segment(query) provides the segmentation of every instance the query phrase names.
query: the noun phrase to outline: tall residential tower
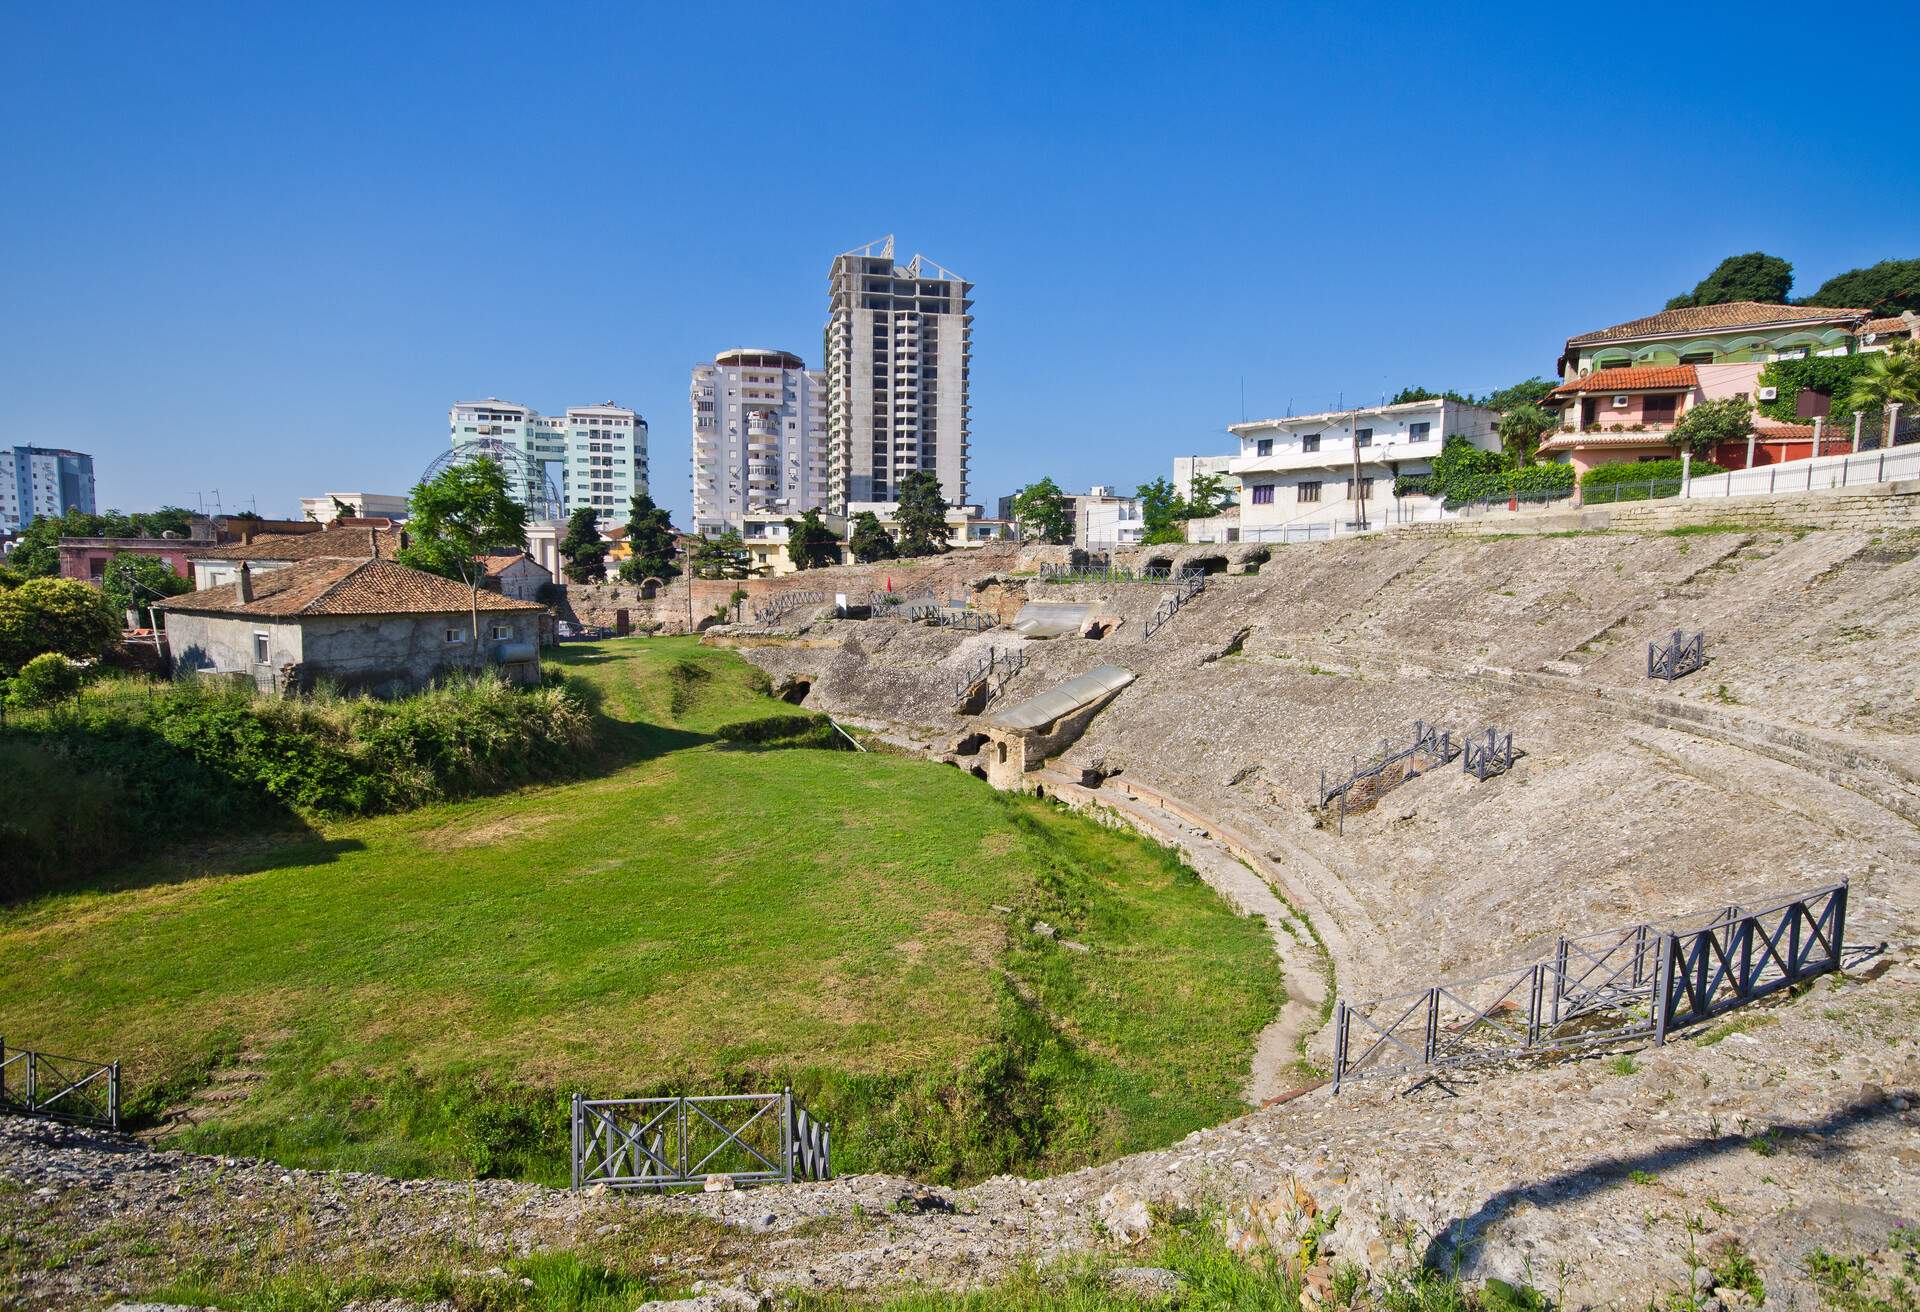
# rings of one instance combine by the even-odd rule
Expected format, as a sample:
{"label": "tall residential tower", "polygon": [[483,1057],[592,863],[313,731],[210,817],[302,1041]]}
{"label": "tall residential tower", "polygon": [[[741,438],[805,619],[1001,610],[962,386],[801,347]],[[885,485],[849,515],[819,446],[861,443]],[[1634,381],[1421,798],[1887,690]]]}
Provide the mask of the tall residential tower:
{"label": "tall residential tower", "polygon": [[905,266],[895,265],[892,236],[836,257],[830,273],[830,319],[825,332],[829,450],[829,509],[847,514],[849,505],[897,500],[900,478],[918,469],[936,473],[948,504],[967,503],[969,422],[968,394],[972,284],[918,254]]}
{"label": "tall residential tower", "polygon": [[800,357],[784,351],[738,348],[693,368],[690,389],[692,421],[694,531],[703,534],[742,529],[745,515],[781,513],[796,516],[809,509],[828,509],[825,375],[806,369]]}
{"label": "tall residential tower", "polygon": [[496,440],[518,449],[544,467],[562,499],[566,514],[587,506],[595,510],[603,527],[625,521],[631,496],[648,490],[648,425],[635,411],[613,404],[567,408],[562,417],[543,416],[530,408],[492,398],[455,404],[448,413],[453,445],[484,439]]}
{"label": "tall residential tower", "polygon": [[17,531],[41,516],[58,518],[69,510],[97,513],[93,464],[90,454],[64,449],[19,446],[0,450],[0,531]]}

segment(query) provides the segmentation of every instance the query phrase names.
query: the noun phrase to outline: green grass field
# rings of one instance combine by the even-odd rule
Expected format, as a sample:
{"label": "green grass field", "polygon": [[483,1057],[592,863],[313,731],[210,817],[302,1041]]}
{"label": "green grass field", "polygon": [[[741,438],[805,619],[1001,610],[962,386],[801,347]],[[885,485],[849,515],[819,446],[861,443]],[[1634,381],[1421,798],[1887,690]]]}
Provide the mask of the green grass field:
{"label": "green grass field", "polygon": [[[898,757],[743,741],[826,742],[819,722],[768,696],[759,670],[687,638],[569,646],[560,660],[598,693],[608,761],[588,780],[291,834],[261,834],[132,863],[106,889],[61,894],[0,911],[0,1030],[9,1044],[124,1061],[130,1106],[149,1121],[181,1108],[190,1122],[168,1133],[181,1146],[407,1174],[564,1176],[564,1096],[793,1086],[834,1127],[837,1169],[902,1169],[934,1180],[1067,1166],[1164,1143],[1234,1113],[1253,1038],[1283,998],[1261,926],[1236,917],[1167,852],[1041,802],[1001,795],[955,769]],[[1051,922],[1086,952],[1030,933],[1035,918]]]}

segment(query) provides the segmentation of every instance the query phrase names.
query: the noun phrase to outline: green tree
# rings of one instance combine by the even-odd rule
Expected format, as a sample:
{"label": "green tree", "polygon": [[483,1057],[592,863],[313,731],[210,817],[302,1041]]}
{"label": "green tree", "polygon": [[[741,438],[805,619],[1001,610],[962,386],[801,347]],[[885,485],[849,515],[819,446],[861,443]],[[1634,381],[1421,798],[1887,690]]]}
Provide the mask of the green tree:
{"label": "green tree", "polygon": [[1744,441],[1752,426],[1753,416],[1750,401],[1743,395],[1697,403],[1683,414],[1669,435],[1670,442],[1697,457],[1706,458],[1722,443]]}
{"label": "green tree", "polygon": [[6,689],[8,705],[25,708],[48,706],[75,696],[82,686],[82,670],[65,656],[49,652],[34,657],[25,664]]}
{"label": "green tree", "polygon": [[1200,474],[1191,479],[1186,500],[1184,518],[1209,518],[1219,513],[1231,500],[1224,477],[1216,474]]}
{"label": "green tree", "polygon": [[1672,298],[1667,304],[1667,309],[1707,306],[1739,301],[1754,301],[1779,304],[1785,303],[1793,281],[1793,267],[1786,260],[1757,251],[1726,258],[1690,292]]}
{"label": "green tree", "polygon": [[939,554],[948,550],[949,527],[946,520],[948,505],[942,494],[937,476],[932,472],[921,470],[908,473],[899,483],[899,548],[900,555],[911,557]]}
{"label": "green tree", "polygon": [[1545,434],[1557,426],[1559,420],[1536,404],[1527,403],[1515,406],[1502,413],[1495,426],[1502,448],[1516,468],[1533,463],[1538,448]]}
{"label": "green tree", "polygon": [[563,571],[569,580],[580,584],[604,581],[606,573],[606,557],[610,546],[600,537],[596,510],[583,506],[571,514],[557,549],[564,561]]}
{"label": "green tree", "polygon": [[751,562],[739,531],[728,529],[717,535],[702,537],[693,550],[690,565],[695,577],[715,579],[738,579],[747,577],[751,570]]}
{"label": "green tree", "polygon": [[1836,413],[1850,414],[1856,410],[1876,415],[1893,403],[1907,407],[1920,407],[1920,344],[1912,340],[1894,341],[1888,350],[1867,353],[1862,357],[1865,363],[1842,401],[1836,408]]}
{"label": "green tree", "polygon": [[483,457],[447,468],[415,487],[410,495],[406,546],[397,556],[403,564],[469,583],[474,661],[479,661],[477,596],[484,571],[480,558],[489,553],[526,548],[526,508],[511,495],[505,471],[496,461]]}
{"label": "green tree", "polygon": [[788,553],[796,568],[802,570],[825,567],[837,564],[840,557],[838,539],[821,519],[821,512],[818,508],[805,510],[799,520],[788,519],[783,522],[789,533]]}
{"label": "green tree", "polygon": [[1074,529],[1072,501],[1049,476],[1020,489],[1012,501],[1013,516],[1024,534],[1044,543],[1060,545],[1073,541]]}
{"label": "green tree", "polygon": [[40,516],[24,527],[8,563],[24,577],[45,577],[58,575],[58,543],[64,537],[141,538],[188,537],[191,526],[191,513],[178,507],[165,507],[155,511],[126,514],[117,510],[95,513],[72,509],[57,517]]}
{"label": "green tree", "polygon": [[1144,531],[1142,539],[1143,544],[1152,545],[1184,542],[1185,538],[1184,520],[1188,517],[1188,505],[1176,492],[1171,482],[1162,477],[1136,487],[1136,498],[1140,501]]}
{"label": "green tree", "polygon": [[644,492],[632,497],[626,529],[631,558],[621,564],[621,577],[635,583],[650,577],[668,581],[679,573],[676,557],[676,542],[668,511],[656,505],[650,495]]}
{"label": "green tree", "polygon": [[97,658],[122,632],[122,619],[101,591],[79,580],[37,577],[0,593],[0,672],[16,672],[35,656],[49,652],[81,660]]}
{"label": "green tree", "polygon": [[1450,389],[1440,392],[1417,386],[1402,388],[1391,397],[1387,404],[1394,405],[1418,401],[1442,399],[1449,400],[1464,404],[1481,404],[1476,397]]}
{"label": "green tree", "polygon": [[1497,389],[1488,396],[1484,403],[1487,407],[1503,413],[1516,406],[1526,404],[1537,404],[1545,399],[1558,386],[1555,382],[1535,376],[1506,388]]}
{"label": "green tree", "polygon": [[1904,312],[1920,312],[1920,259],[1888,259],[1865,268],[1853,269],[1829,279],[1802,303],[1815,306],[1867,308],[1882,316],[1890,316]]}
{"label": "green tree", "polygon": [[117,552],[107,564],[101,580],[101,591],[117,611],[140,610],[165,597],[179,595],[192,589],[191,581],[178,575],[166,562],[156,557],[133,552]]}
{"label": "green tree", "polygon": [[897,543],[872,511],[863,511],[856,516],[851,527],[849,549],[855,560],[861,563],[870,563],[880,560],[894,558],[898,553]]}

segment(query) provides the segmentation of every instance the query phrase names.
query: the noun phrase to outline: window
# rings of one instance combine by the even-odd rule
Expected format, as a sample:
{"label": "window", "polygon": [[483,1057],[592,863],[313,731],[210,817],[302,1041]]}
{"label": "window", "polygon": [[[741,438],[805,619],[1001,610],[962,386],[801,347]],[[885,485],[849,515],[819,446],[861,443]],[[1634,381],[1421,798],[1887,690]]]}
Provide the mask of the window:
{"label": "window", "polygon": [[1306,434],[1302,438],[1302,452],[1307,453],[1317,453],[1321,446],[1321,434]]}
{"label": "window", "polygon": [[257,632],[253,635],[254,655],[255,664],[270,664],[270,634],[265,632]]}
{"label": "window", "polygon": [[1274,484],[1259,484],[1252,487],[1252,503],[1258,505],[1274,504]]}
{"label": "window", "polygon": [[1366,501],[1371,499],[1372,490],[1374,482],[1373,478],[1363,478],[1357,481],[1358,487],[1358,493],[1357,500]]}
{"label": "window", "polygon": [[1272,455],[1273,442],[1270,437],[1256,440],[1256,456],[1264,457]]}
{"label": "window", "polygon": [[511,625],[495,623],[490,629],[491,638],[495,641],[504,641],[512,638],[513,634]]}
{"label": "window", "polygon": [[1679,398],[1678,394],[1645,395],[1642,402],[1642,419],[1648,424],[1668,424],[1673,422],[1677,413]]}
{"label": "window", "polygon": [[466,636],[465,630],[457,628],[449,628],[445,630],[445,644],[454,645],[464,643]]}
{"label": "window", "polygon": [[1712,364],[1715,358],[1713,351],[1683,353],[1679,358],[1679,363],[1683,365],[1691,365]]}
{"label": "window", "polygon": [[1418,422],[1410,423],[1408,432],[1410,441],[1422,442],[1430,439],[1431,421],[1420,421]]}
{"label": "window", "polygon": [[1297,501],[1301,503],[1317,502],[1320,500],[1321,486],[1321,481],[1304,481],[1297,485]]}
{"label": "window", "polygon": [[1360,448],[1365,448],[1371,445],[1373,433],[1372,428],[1361,428],[1356,430],[1355,437],[1355,445]]}

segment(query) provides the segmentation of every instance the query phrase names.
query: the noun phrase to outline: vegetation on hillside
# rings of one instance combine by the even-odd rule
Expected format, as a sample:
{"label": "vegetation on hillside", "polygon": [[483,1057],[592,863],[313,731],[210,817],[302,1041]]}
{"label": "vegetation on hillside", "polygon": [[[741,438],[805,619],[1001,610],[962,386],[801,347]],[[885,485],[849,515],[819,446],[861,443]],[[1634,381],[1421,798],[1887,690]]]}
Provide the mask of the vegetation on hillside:
{"label": "vegetation on hillside", "polygon": [[[249,1098],[175,1137],[184,1146],[391,1172],[565,1178],[565,1096],[793,1087],[834,1130],[837,1169],[895,1169],[938,1181],[1069,1166],[1163,1143],[1236,1113],[1250,1046],[1284,996],[1262,927],[1236,916],[1168,851],[1035,800],[1000,794],[958,771],[886,754],[784,749],[836,739],[826,721],[769,696],[765,676],[731,654],[679,638],[569,646],[563,658],[600,693],[601,773],[562,785],[170,851],[142,862],[132,833],[111,881],[0,911],[0,1026],[64,1049],[122,1058],[132,1116],[152,1122],[228,1064],[260,1074]],[[183,751],[149,728],[125,741],[125,786],[162,789],[161,810],[180,814],[234,796],[214,754],[195,754],[231,723],[220,714]]]}
{"label": "vegetation on hillside", "polygon": [[97,514],[71,508],[60,516],[38,516],[24,527],[6,565],[26,578],[58,575],[58,542],[64,537],[160,538],[170,534],[181,539],[187,537],[191,528],[191,512],[177,507],[164,507],[155,511],[127,514],[113,509]]}

